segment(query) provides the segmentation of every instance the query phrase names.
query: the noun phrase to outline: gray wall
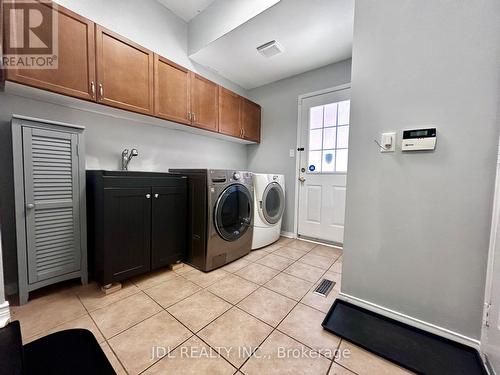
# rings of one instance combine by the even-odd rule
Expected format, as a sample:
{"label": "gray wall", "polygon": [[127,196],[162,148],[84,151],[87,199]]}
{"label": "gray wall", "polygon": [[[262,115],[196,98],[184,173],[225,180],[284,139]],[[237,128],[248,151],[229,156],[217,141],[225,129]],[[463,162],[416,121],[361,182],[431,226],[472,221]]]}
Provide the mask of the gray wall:
{"label": "gray wall", "polygon": [[[4,235],[4,260],[6,287],[8,293],[16,293],[17,271],[16,249],[13,203],[11,140],[9,123],[12,113],[77,124],[86,126],[86,163],[88,169],[118,169],[121,151],[126,147],[137,147],[141,155],[130,163],[130,170],[142,170],[165,171],[172,167],[196,167],[242,169],[247,168],[247,153],[245,145],[225,141],[203,136],[122,119],[115,117],[61,106],[0,92],[0,149],[5,151],[0,161],[0,219],[3,223]],[[192,63],[187,54],[187,24],[154,0],[94,0],[90,1],[70,0],[57,0],[60,4],[206,77],[242,95],[248,96],[246,90],[212,72]]]}
{"label": "gray wall", "polygon": [[13,205],[12,168],[10,120],[13,113],[86,126],[86,169],[110,169],[114,170],[119,168],[121,151],[125,148],[136,147],[140,154],[130,162],[129,170],[168,171],[169,168],[178,167],[243,169],[247,168],[247,153],[245,145],[176,130],[172,130],[161,127],[101,114],[38,101],[0,92],[0,149],[4,150],[4,154],[0,160],[0,217],[4,231],[4,260],[6,287],[9,294],[16,292],[17,266],[15,251],[16,246]]}
{"label": "gray wall", "polygon": [[86,169],[117,169],[121,166],[120,159],[121,153],[124,148],[136,147],[139,151],[139,156],[133,159],[129,166],[129,170],[166,171],[173,167],[216,168],[247,168],[247,158],[245,145],[223,140],[215,139],[208,135],[200,135],[139,122],[89,111],[39,101],[5,93],[0,93],[0,122],[2,126],[7,126],[12,114],[18,114],[81,125],[85,126],[86,148]]}
{"label": "gray wall", "polygon": [[[500,96],[499,74],[500,70],[500,2],[496,0],[437,1],[433,0],[357,0],[355,10],[350,147],[348,177],[342,291],[354,296],[476,339],[480,336],[485,279],[499,130],[497,112]],[[395,130],[400,138],[402,129],[431,126],[438,127],[437,149],[433,152],[381,154],[372,140],[380,138],[380,132]]]}
{"label": "gray wall", "polygon": [[332,87],[350,82],[351,74],[351,61],[350,59],[257,88],[250,91],[250,97],[262,106],[262,142],[258,145],[248,146],[248,166],[250,171],[265,173],[277,173],[286,175],[286,204],[282,227],[283,231],[294,232],[295,167],[296,163],[295,158],[289,158],[289,150],[297,148],[297,126],[298,96],[304,94]]}

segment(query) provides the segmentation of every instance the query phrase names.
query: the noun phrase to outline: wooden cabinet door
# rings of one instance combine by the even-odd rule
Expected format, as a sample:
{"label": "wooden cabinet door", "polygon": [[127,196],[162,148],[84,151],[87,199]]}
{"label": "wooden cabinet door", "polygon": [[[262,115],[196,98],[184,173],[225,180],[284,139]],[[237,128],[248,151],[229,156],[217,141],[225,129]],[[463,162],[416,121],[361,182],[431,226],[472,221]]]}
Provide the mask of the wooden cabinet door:
{"label": "wooden cabinet door", "polygon": [[190,87],[189,70],[186,69],[162,57],[154,54],[154,90],[155,102],[154,111],[156,116],[174,121],[188,124],[190,120],[189,116],[190,108]]}
{"label": "wooden cabinet door", "polygon": [[[7,69],[7,79],[16,82],[70,96],[90,100],[95,100],[95,50],[94,23],[54,3],[42,3],[42,11],[51,12],[53,7],[58,13],[58,42],[57,69]],[[5,39],[10,38],[9,30],[5,29]]]}
{"label": "wooden cabinet door", "polygon": [[219,86],[219,133],[237,137],[242,137],[241,116],[241,97],[235,93]]}
{"label": "wooden cabinet door", "polygon": [[242,101],[242,119],[243,137],[244,139],[256,142],[260,142],[261,118],[261,107],[257,104],[243,98]]}
{"label": "wooden cabinet door", "polygon": [[218,85],[194,73],[191,76],[191,101],[192,125],[204,129],[214,131],[218,131]]}
{"label": "wooden cabinet door", "polygon": [[184,260],[186,256],[186,235],[187,189],[185,183],[180,186],[164,187],[154,187],[152,191],[153,193],[152,205],[151,258],[151,267],[154,269]]}
{"label": "wooden cabinet door", "polygon": [[146,188],[110,188],[104,190],[104,262],[103,266],[104,274],[104,284],[122,280],[146,272],[150,270],[151,219],[151,187]]}
{"label": "wooden cabinet door", "polygon": [[146,49],[124,38],[97,25],[96,30],[96,47],[97,79],[98,84],[97,93],[98,102],[123,109],[146,114],[153,114],[153,53]]}

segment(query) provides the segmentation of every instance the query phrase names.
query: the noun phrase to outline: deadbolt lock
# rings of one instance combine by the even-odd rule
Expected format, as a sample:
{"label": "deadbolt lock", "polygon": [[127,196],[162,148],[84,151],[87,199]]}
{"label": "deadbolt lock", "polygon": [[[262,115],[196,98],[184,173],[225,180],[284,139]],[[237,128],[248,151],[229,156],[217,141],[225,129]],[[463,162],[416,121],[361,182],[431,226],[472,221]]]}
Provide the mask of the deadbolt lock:
{"label": "deadbolt lock", "polygon": [[306,169],[302,167],[301,170],[302,173],[305,173],[306,171]]}

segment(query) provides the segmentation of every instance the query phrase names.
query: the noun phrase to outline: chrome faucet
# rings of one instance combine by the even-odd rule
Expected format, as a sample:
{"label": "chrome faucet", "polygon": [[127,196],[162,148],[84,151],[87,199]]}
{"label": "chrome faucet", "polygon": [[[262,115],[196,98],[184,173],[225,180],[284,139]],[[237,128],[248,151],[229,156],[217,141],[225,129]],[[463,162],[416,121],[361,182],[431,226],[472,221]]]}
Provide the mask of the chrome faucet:
{"label": "chrome faucet", "polygon": [[128,149],[124,149],[122,153],[122,170],[128,170],[128,165],[130,161],[133,157],[138,156],[138,152],[135,148],[130,151],[130,154]]}

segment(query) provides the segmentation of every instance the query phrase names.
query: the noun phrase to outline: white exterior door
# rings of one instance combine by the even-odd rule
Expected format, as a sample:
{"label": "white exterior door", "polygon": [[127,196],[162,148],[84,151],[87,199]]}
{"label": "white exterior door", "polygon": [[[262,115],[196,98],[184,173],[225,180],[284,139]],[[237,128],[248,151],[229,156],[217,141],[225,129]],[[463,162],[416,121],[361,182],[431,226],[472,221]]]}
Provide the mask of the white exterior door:
{"label": "white exterior door", "polygon": [[485,311],[488,315],[484,326],[483,324],[481,341],[482,351],[487,357],[496,374],[500,374],[500,153],[497,168],[496,186],[492,224],[492,230],[490,242],[490,247],[485,298]]}
{"label": "white exterior door", "polygon": [[302,99],[300,104],[301,126],[299,147],[304,149],[299,154],[299,187],[298,226],[297,230],[299,237],[303,237],[341,244],[343,243],[346,192],[346,178],[347,168],[350,103],[350,88],[343,89]]}

